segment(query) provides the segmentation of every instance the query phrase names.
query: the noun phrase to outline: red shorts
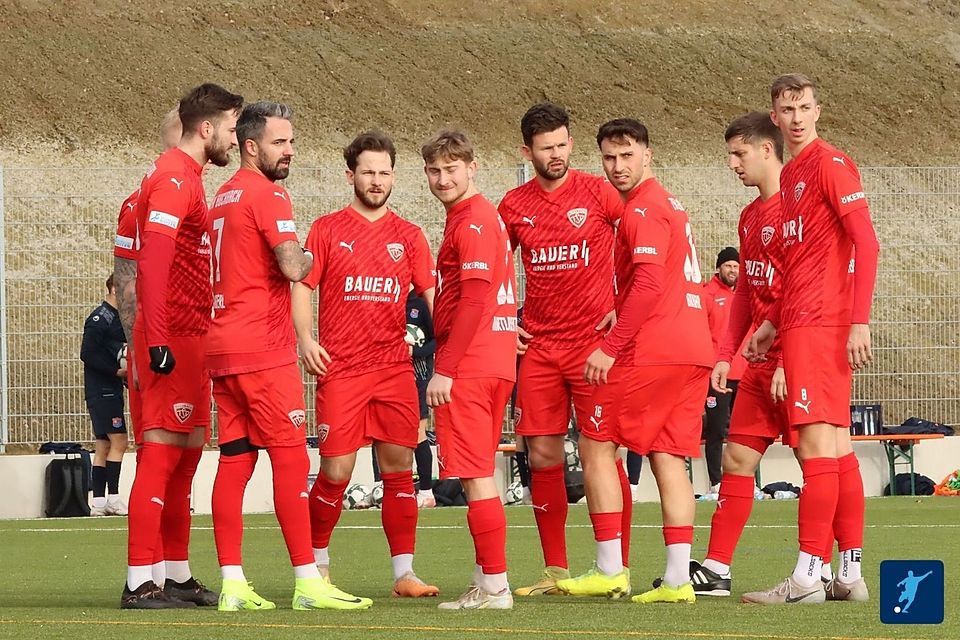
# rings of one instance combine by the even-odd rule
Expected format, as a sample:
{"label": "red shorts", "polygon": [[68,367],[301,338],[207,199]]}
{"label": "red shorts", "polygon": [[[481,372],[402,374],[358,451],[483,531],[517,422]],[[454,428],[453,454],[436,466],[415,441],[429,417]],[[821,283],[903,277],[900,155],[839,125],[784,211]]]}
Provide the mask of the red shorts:
{"label": "red shorts", "polygon": [[544,349],[530,347],[520,360],[517,385],[518,391],[514,416],[516,433],[523,436],[566,435],[570,420],[571,400],[575,408],[578,428],[587,421],[593,410],[593,387],[584,380],[585,359],[597,348],[597,343],[581,349]]}
{"label": "red shorts", "polygon": [[434,413],[437,442],[437,455],[440,478],[482,478],[494,476],[497,450],[501,436],[505,410],[515,383],[499,378],[465,378],[454,380],[451,395],[452,401],[436,408]]}
{"label": "red shorts", "polygon": [[412,367],[408,363],[355,376],[320,382],[317,387],[316,402],[316,417],[320,452],[322,456],[338,456],[351,454],[374,441],[381,441],[415,449],[418,443],[419,411],[418,393]]}
{"label": "red shorts", "polygon": [[593,398],[594,407],[592,414],[581,430],[581,435],[595,440],[615,442],[640,455],[659,452],[686,457],[700,457],[704,387],[708,384],[710,368],[693,365],[648,365],[632,367],[612,367],[607,383],[596,388]]}
{"label": "red shorts", "polygon": [[[131,426],[135,444],[138,445],[142,444],[141,409],[141,400],[140,393],[135,382],[134,373],[136,369],[135,358],[129,357],[127,365],[127,378],[129,423]],[[130,349],[128,353],[132,356],[134,350]]]}
{"label": "red shorts", "polygon": [[827,327],[811,326],[789,328],[782,333],[783,356],[787,388],[787,406],[790,424],[794,427],[816,423],[827,423],[842,429],[850,426],[850,403],[852,392],[853,373],[848,363],[846,347],[850,330],[850,326]]}
{"label": "red shorts", "polygon": [[261,448],[304,445],[306,437],[306,422],[303,386],[299,368],[295,362],[284,366],[253,372],[222,376],[213,379],[213,394],[218,410],[218,440],[221,445],[246,437],[250,443]]}
{"label": "red shorts", "polygon": [[766,368],[748,367],[740,380],[730,420],[728,441],[737,442],[737,438],[744,436],[748,439],[759,438],[765,441],[767,446],[773,443],[777,438],[782,436],[784,445],[795,446],[791,433],[785,401],[780,403],[775,403],[771,396],[772,379],[775,372],[775,368]]}
{"label": "red shorts", "polygon": [[209,433],[211,396],[210,379],[204,365],[204,336],[183,337],[169,336],[168,344],[175,360],[175,366],[171,374],[161,375],[150,370],[150,360],[144,332],[134,329],[135,346],[134,357],[140,384],[140,424],[135,424],[140,433],[152,429],[162,428],[172,432],[191,433],[195,427],[206,427]]}

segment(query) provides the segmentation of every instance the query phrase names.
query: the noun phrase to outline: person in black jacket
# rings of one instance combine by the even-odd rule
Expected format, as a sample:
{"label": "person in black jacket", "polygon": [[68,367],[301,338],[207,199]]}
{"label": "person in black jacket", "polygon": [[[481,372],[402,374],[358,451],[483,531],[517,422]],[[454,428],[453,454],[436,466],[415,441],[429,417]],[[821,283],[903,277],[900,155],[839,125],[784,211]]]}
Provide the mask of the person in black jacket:
{"label": "person in black jacket", "polygon": [[[429,410],[426,400],[426,389],[433,372],[436,343],[432,319],[425,300],[411,290],[408,295],[406,313],[409,340],[412,344],[412,356],[420,406],[420,415],[418,445],[414,453],[419,478],[417,500],[420,507],[434,507],[436,503],[432,490],[432,479],[433,456],[426,432],[429,414]],[[415,337],[416,327],[420,331]]]}
{"label": "person in black jacket", "polygon": [[93,504],[90,515],[126,515],[128,508],[119,495],[119,481],[122,459],[128,445],[127,433],[124,415],[123,382],[126,378],[125,351],[126,343],[117,308],[116,290],[112,273],[106,281],[107,294],[104,300],[85,320],[80,356],[84,366],[85,399],[96,439],[93,466]]}

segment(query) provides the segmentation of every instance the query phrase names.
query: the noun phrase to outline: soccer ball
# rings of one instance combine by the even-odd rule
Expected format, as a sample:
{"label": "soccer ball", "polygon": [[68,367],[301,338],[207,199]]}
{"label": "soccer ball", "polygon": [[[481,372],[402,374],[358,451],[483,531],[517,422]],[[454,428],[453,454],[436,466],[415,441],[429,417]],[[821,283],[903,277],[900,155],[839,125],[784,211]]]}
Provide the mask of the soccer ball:
{"label": "soccer ball", "polygon": [[127,369],[127,354],[128,350],[126,342],[121,347],[117,354],[117,358],[118,368],[123,369]]}
{"label": "soccer ball", "polygon": [[521,483],[519,481],[515,481],[508,486],[505,493],[505,505],[511,505],[520,504],[522,500],[522,496],[523,492]]}
{"label": "soccer ball", "polygon": [[372,491],[370,492],[369,499],[370,506],[375,507],[380,507],[383,501],[384,491],[382,482],[376,482],[373,487]]}
{"label": "soccer ball", "polygon": [[576,442],[569,438],[565,438],[564,442],[565,464],[567,471],[576,471],[581,470],[581,465]]}
{"label": "soccer ball", "polygon": [[348,509],[354,509],[363,508],[362,505],[369,491],[364,485],[357,483],[349,486],[344,495],[343,500],[344,506]]}
{"label": "soccer ball", "polygon": [[415,347],[420,347],[424,345],[426,337],[422,329],[418,325],[408,324],[406,326],[405,342],[409,345]]}

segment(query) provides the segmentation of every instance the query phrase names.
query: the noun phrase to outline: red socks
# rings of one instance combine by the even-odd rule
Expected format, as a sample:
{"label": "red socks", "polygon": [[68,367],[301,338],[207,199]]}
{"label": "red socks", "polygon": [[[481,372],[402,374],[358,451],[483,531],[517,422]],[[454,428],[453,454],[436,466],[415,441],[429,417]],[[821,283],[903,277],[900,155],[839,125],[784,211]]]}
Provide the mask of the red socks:
{"label": "red socks", "polygon": [[545,566],[568,568],[566,548],[565,529],[568,512],[568,506],[564,474],[565,464],[560,464],[540,469],[531,468],[530,488],[534,512],[542,548]]}
{"label": "red socks", "polygon": [[505,573],[507,569],[505,549],[506,543],[506,521],[504,509],[499,497],[485,499],[468,502],[467,520],[469,529],[473,538],[476,552],[476,562],[481,568],[483,573],[488,575],[493,574]]}
{"label": "red socks", "polygon": [[665,546],[677,544],[692,544],[694,536],[694,529],[692,525],[689,526],[663,526],[662,530]]}
{"label": "red socks", "polygon": [[342,512],[342,498],[349,481],[334,483],[327,479],[321,468],[310,494],[309,508],[312,537],[312,548],[321,549],[328,547],[333,529],[339,520]]}
{"label": "red socks", "polygon": [[712,517],[708,551],[706,557],[726,565],[731,565],[735,549],[752,510],[754,499],[754,477],[723,474],[720,485],[718,504]]}
{"label": "red socks", "polygon": [[168,561],[188,561],[191,523],[190,497],[193,479],[202,454],[202,447],[198,448],[183,449],[178,463],[171,475],[167,486],[166,497],[161,520],[161,532],[164,542],[164,559]]}
{"label": "red socks", "polygon": [[621,526],[621,544],[622,562],[624,567],[629,567],[629,559],[631,535],[632,517],[632,494],[627,473],[622,459],[618,456],[616,462],[619,480],[621,485],[622,499]]}
{"label": "red socks", "polygon": [[383,498],[381,516],[382,524],[389,546],[391,556],[414,553],[418,515],[418,508],[413,481],[412,471],[397,472],[380,474],[383,484]]}
{"label": "red socks", "polygon": [[[268,448],[273,474],[273,492],[275,513],[287,547],[291,562],[294,567],[313,564],[314,558],[311,546],[310,530],[306,527],[311,520],[309,503],[305,480],[310,466],[308,455],[302,444],[293,446]],[[340,509],[336,510],[339,518]],[[344,490],[340,489],[341,497]]]}
{"label": "red socks", "polygon": [[798,518],[800,551],[821,558],[833,534],[833,521],[837,508],[839,489],[838,461],[834,458],[812,458],[802,461],[804,483],[799,501]]}
{"label": "red socks", "polygon": [[215,542],[220,566],[242,565],[242,547],[243,525],[242,506],[245,489],[253,473],[259,455],[255,451],[231,456],[220,455],[217,472],[212,493],[212,512]]}
{"label": "red socks", "polygon": [[838,458],[839,476],[839,491],[837,508],[833,520],[833,530],[841,552],[855,548],[859,549],[863,547],[865,502],[862,478],[858,460],[854,452]]}
{"label": "red socks", "polygon": [[135,478],[130,496],[128,522],[128,566],[152,565],[154,561],[154,551],[161,525],[161,518],[164,508],[168,482],[179,460],[183,450],[177,447],[147,441],[141,449]]}
{"label": "red socks", "polygon": [[621,525],[622,521],[622,514],[618,512],[606,512],[602,513],[591,513],[590,518],[592,523],[594,534],[594,538],[596,542],[601,542],[618,539],[622,537]]}

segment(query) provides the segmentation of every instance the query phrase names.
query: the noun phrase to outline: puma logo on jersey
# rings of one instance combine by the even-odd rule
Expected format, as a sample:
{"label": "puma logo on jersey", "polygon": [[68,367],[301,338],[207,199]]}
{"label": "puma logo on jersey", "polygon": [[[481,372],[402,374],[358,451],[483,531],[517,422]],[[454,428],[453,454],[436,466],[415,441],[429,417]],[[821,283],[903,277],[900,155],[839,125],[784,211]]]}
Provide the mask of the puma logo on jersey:
{"label": "puma logo on jersey", "polygon": [[339,246],[344,248],[348,250],[352,253],[353,253],[353,245],[355,244],[355,240],[349,243],[343,241],[339,241]]}
{"label": "puma logo on jersey", "polygon": [[535,225],[535,220],[537,216],[528,217],[524,216],[522,219],[522,221],[528,224],[532,227],[536,226]]}
{"label": "puma logo on jersey", "polygon": [[473,230],[476,230],[479,236],[482,232],[482,225],[469,224],[469,228]]}
{"label": "puma logo on jersey", "polygon": [[634,211],[644,217],[645,217],[647,209],[648,208],[635,208]]}
{"label": "puma logo on jersey", "polygon": [[179,191],[181,187],[183,183],[182,179],[179,181],[174,178],[171,177],[170,180],[176,186]]}
{"label": "puma logo on jersey", "polygon": [[832,161],[837,162],[840,164],[845,166],[845,162],[843,158],[834,156],[833,158],[832,156]]}
{"label": "puma logo on jersey", "polygon": [[283,192],[275,191],[272,194],[284,200],[286,200],[286,197],[284,193]]}
{"label": "puma logo on jersey", "polygon": [[808,400],[805,404],[795,400],[795,407],[798,408],[803,409],[808,416],[810,412],[809,409],[812,400]]}
{"label": "puma logo on jersey", "polygon": [[598,432],[600,431],[600,427],[603,421],[603,419],[597,419],[594,415],[589,418],[590,421]]}
{"label": "puma logo on jersey", "polygon": [[330,501],[326,499],[322,496],[318,495],[317,500],[324,504],[334,508],[338,507],[337,506],[337,500]]}

